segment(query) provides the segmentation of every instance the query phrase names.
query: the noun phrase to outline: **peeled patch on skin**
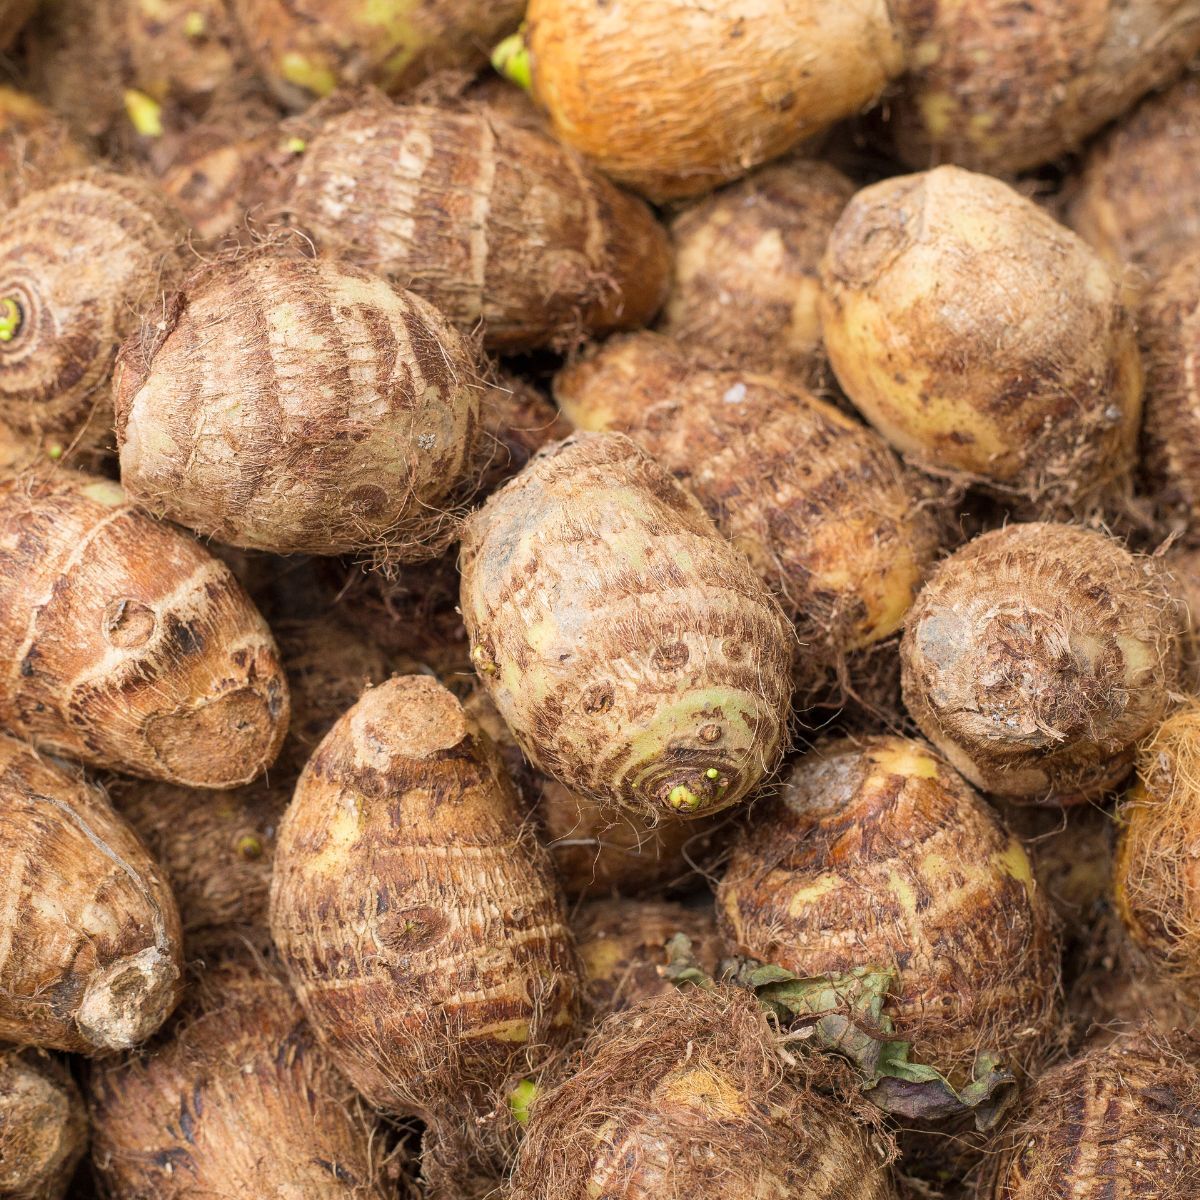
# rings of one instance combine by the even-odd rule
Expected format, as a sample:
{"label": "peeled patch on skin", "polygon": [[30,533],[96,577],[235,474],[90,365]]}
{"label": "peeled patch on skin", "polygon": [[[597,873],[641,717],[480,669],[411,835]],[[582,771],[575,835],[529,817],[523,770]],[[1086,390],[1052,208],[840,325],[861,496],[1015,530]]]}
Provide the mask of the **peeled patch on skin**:
{"label": "peeled patch on skin", "polygon": [[60,1200],[88,1144],[88,1121],[82,1098],[65,1065],[46,1055],[14,1049],[0,1052],[0,1194],[15,1200]]}
{"label": "peeled patch on skin", "polygon": [[577,434],[539,453],[524,471],[471,516],[462,541],[461,606],[478,675],[530,761],[573,790],[609,806],[623,806],[652,819],[704,815],[744,800],[775,766],[784,744],[791,691],[792,627],[741,554],[721,537],[699,504],[644,451],[622,434]]}

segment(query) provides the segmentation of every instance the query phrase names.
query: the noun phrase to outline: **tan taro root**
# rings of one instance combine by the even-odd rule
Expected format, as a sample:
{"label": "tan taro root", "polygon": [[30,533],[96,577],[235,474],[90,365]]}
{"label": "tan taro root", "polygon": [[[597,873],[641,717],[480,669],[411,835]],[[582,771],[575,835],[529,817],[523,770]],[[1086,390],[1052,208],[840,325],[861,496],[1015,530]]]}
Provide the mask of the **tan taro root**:
{"label": "tan taro root", "polygon": [[778,1036],[753,998],[739,988],[691,989],[657,996],[607,1019],[585,1044],[575,1074],[536,1099],[515,1166],[511,1194],[526,1200],[578,1200],[601,1195],[609,1200],[889,1200],[895,1196],[886,1166],[887,1146],[860,1112],[809,1088],[783,1067],[775,1048]]}
{"label": "tan taro root", "polygon": [[1084,507],[1124,487],[1133,464],[1141,410],[1142,378],[1134,328],[1110,269],[1083,241],[1001,181],[948,166],[920,174],[889,179],[859,192],[844,211],[830,239],[822,267],[822,315],[826,350],[839,382],[856,407],[903,454],[926,470],[972,479],[1036,510]]}
{"label": "tan taro root", "polygon": [[438,554],[456,534],[454,510],[474,483],[482,367],[473,347],[426,302],[348,264],[264,254],[199,272],[170,303],[166,319],[124,344],[113,390],[123,483],[143,507],[222,542],[280,553],[346,554],[366,550],[387,561],[412,561]]}
{"label": "tan taro root", "polygon": [[394,1114],[419,1116],[429,1127],[425,1170],[436,1191],[496,1179],[495,1143],[503,1140],[505,1122],[495,1113],[509,1090],[573,1035],[578,1002],[577,961],[549,864],[521,817],[514,792],[490,743],[446,690],[426,676],[408,676],[369,690],[333,728],[305,768],[279,834],[271,896],[271,930],[304,1010],[335,1061],[372,1105]]}
{"label": "tan taro root", "polygon": [[34,458],[57,459],[73,451],[86,452],[111,443],[111,408],[107,389],[115,355],[122,339],[138,328],[143,316],[161,316],[160,293],[174,282],[181,268],[182,223],[149,183],[105,172],[88,172],[30,193],[7,215],[0,239],[0,439],[32,442]]}
{"label": "tan taro root", "polygon": [[577,434],[545,450],[469,519],[463,535],[461,607],[476,671],[530,762],[574,791],[608,806],[629,808],[644,818],[701,816],[744,800],[775,766],[785,741],[791,689],[792,629],[781,609],[758,582],[744,557],[721,537],[699,504],[634,442],[621,434]]}
{"label": "tan taro root", "polygon": [[254,780],[276,758],[289,721],[288,692],[271,633],[227,567],[179,531],[151,520],[132,506],[116,483],[61,470],[50,475],[0,478],[0,659],[6,666],[0,681],[0,724],[46,749],[87,763],[194,787],[231,787]]}
{"label": "tan taro root", "polygon": [[0,921],[0,1040],[91,1054],[126,1048],[146,1038],[162,1023],[179,997],[181,930],[175,902],[164,877],[132,830],[113,809],[102,790],[12,738],[0,734],[0,854],[6,866]]}
{"label": "tan taro root", "polygon": [[1195,1119],[1200,1100],[1200,1073],[1169,1041],[1146,1033],[1126,1036],[1105,1047],[1093,1049],[1048,1071],[1031,1087],[1020,1119],[998,1137],[987,1158],[978,1200],[1041,1200],[1059,1196],[1093,1200],[1110,1195],[1148,1200],[1190,1200],[1200,1183],[1200,1151],[1197,1146]]}
{"label": "tan taro root", "polygon": [[75,1168],[86,1149],[88,1137],[87,1115],[81,1096],[66,1067],[49,1056],[32,1051],[0,1050],[0,1196],[8,1200],[62,1200]]}
{"label": "tan taro root", "polygon": [[1134,744],[1161,720],[1179,683],[1183,619],[1158,561],[1134,556],[1115,540],[1099,532],[1058,524],[1029,522],[982,534],[942,563],[923,590],[908,617],[902,647],[904,703],[919,728],[972,783],[988,793],[1036,802],[1072,803],[1095,796],[1119,784],[1133,762]]}
{"label": "tan taro root", "polygon": [[675,264],[671,292],[658,328],[681,341],[719,353],[747,370],[777,374],[815,389],[826,385],[829,373],[823,349],[819,308],[819,262],[838,216],[855,191],[855,185],[831,164],[815,160],[797,159],[767,166],[744,179],[682,210],[671,222]]}
{"label": "tan taro root", "polygon": [[[734,849],[717,894],[718,920],[729,951],[808,977],[844,978],[860,968],[895,971],[884,1010],[895,1021],[895,1039],[911,1044],[911,1060],[935,1068],[957,1090],[993,1075],[997,1082],[1038,1066],[1057,1020],[1059,942],[1049,903],[1037,887],[1024,848],[966,782],[922,742],[891,737],[827,742],[797,764],[777,795],[757,806]],[[867,1093],[884,1107],[909,1115],[905,1087],[885,1077]]]}
{"label": "tan taro root", "polygon": [[889,121],[901,158],[916,169],[934,162],[951,162],[996,175],[1012,175],[1076,149],[1088,136],[1125,111],[1143,94],[1172,80],[1200,47],[1200,4],[1195,0],[1127,0],[1094,4],[1073,3],[1025,8],[1000,0],[901,0],[893,8],[894,21],[904,33],[908,71],[889,107]]}
{"label": "tan taro root", "polygon": [[28,192],[50,184],[60,177],[74,173],[87,165],[87,152],[71,135],[60,117],[29,94],[7,86],[0,86],[0,198],[8,212]]}
{"label": "tan taro root", "polygon": [[847,6],[831,0],[743,0],[713,7],[698,0],[667,0],[635,9],[597,5],[590,0],[532,0],[527,9],[525,41],[534,97],[549,113],[557,136],[592,159],[607,174],[658,202],[704,193],[795,147],[804,139],[872,104],[902,66],[901,46],[887,4],[874,0]]}
{"label": "tan taro root", "polygon": [[316,1040],[288,988],[242,950],[219,957],[192,986],[178,1022],[140,1054],[98,1066],[90,1080],[94,1162],[109,1194],[136,1200],[179,1200],[203,1196],[256,1200],[265,1196],[311,1200],[381,1200],[394,1194],[382,1180],[383,1132]]}
{"label": "tan taro root", "polygon": [[939,548],[935,519],[922,506],[917,483],[881,438],[795,384],[712,362],[661,335],[642,333],[611,340],[597,352],[559,373],[554,392],[564,415],[580,429],[626,431],[698,498],[721,531],[743,552],[798,628],[801,658],[817,665],[838,665],[847,653],[870,645],[897,632]]}
{"label": "tan taro root", "polygon": [[668,236],[645,205],[586,168],[575,155],[545,135],[482,112],[393,105],[379,97],[334,116],[319,126],[302,157],[286,202],[294,220],[323,247],[418,292],[466,330],[481,326],[488,346],[512,350],[577,339],[582,335],[647,324],[665,299],[670,267]]}

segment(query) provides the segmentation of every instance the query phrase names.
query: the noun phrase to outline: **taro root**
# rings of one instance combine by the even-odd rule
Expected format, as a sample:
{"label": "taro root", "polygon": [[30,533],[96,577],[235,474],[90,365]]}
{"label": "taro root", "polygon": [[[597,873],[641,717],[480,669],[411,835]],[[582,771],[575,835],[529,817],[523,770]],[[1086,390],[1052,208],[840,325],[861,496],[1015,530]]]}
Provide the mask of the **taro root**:
{"label": "taro root", "polygon": [[631,439],[619,434],[578,434],[545,449],[468,520],[463,534],[461,607],[478,676],[530,762],[576,792],[607,806],[627,808],[647,819],[705,815],[745,799],[774,767],[784,745],[791,687],[792,630],[782,611],[754,576],[746,559],[723,539],[698,503]]}
{"label": "taro root", "polygon": [[1127,110],[1141,95],[1172,80],[1200,48],[1200,4],[1195,0],[1127,0],[1121,3],[1014,6],[1005,0],[975,0],[970,5],[946,0],[900,0],[893,8],[893,19],[904,34],[908,71],[889,107],[889,121],[901,159],[914,168],[945,161],[998,175],[1021,172],[1076,149],[1087,137]]}
{"label": "taro root", "polygon": [[316,1040],[288,988],[246,953],[230,949],[193,984],[179,1021],[142,1053],[96,1067],[90,1078],[94,1162],[109,1195],[160,1200],[214,1196],[250,1200],[268,1196],[301,1200],[382,1200],[395,1194],[381,1178],[383,1131]]}
{"label": "taro root", "polygon": [[815,389],[826,385],[829,372],[823,349],[818,301],[820,293],[819,263],[832,229],[856,187],[843,173],[826,162],[799,159],[772,165],[682,210],[671,222],[675,266],[671,292],[658,328],[681,341],[721,354],[736,365],[758,373],[777,374]]}
{"label": "taro root", "polygon": [[505,1124],[494,1114],[506,1094],[573,1034],[578,997],[575,953],[548,862],[521,817],[514,792],[489,742],[448,692],[429,677],[410,675],[371,689],[333,727],[304,770],[278,836],[270,904],[271,930],[300,1001],[329,1054],[371,1104],[393,1114],[419,1116],[430,1130],[424,1171],[439,1195],[452,1184],[463,1191],[496,1182]]}
{"label": "taro root", "polygon": [[61,176],[74,173],[88,164],[88,153],[71,135],[62,119],[27,93],[0,85],[0,198],[8,211],[28,192],[50,184]]}
{"label": "taro root", "polygon": [[569,435],[572,429],[555,407],[536,387],[514,376],[505,375],[484,397],[481,404],[481,435],[486,447],[488,463],[480,481],[478,491],[481,496],[486,496],[523,468],[539,448]]}
{"label": "taro root", "polygon": [[222,542],[280,553],[336,554],[369,551],[382,561],[411,561],[436,555],[455,537],[458,496],[473,485],[482,369],[473,347],[426,302],[350,265],[264,253],[199,272],[169,304],[165,319],[123,345],[113,384],[123,485],[142,507]]}
{"label": "taro root", "polygon": [[1177,545],[1164,556],[1163,561],[1167,571],[1172,592],[1181,607],[1185,632],[1183,644],[1184,690],[1191,694],[1200,693],[1200,547]]}
{"label": "taro root", "polygon": [[1181,615],[1157,560],[1136,557],[1115,540],[1099,532],[1058,524],[1029,522],[982,534],[942,563],[923,590],[908,617],[902,647],[904,702],[920,729],[962,774],[983,791],[1032,802],[1076,803],[1120,784],[1133,762],[1134,744],[1162,720],[1180,676]]}
{"label": "taro root", "polygon": [[918,1120],[950,1116],[975,1108],[981,1128],[994,1121],[1012,1096],[1014,1078],[1039,1066],[1057,1019],[1058,938],[1050,905],[1036,885],[1025,850],[963,779],[922,742],[892,737],[827,742],[797,764],[776,795],[756,806],[746,832],[736,842],[718,892],[718,920],[729,951],[799,976],[819,991],[851,995],[865,972],[884,974],[887,984],[883,1013],[895,1026],[889,1041],[907,1045],[912,1062],[941,1076],[914,1080],[908,1067],[892,1070],[890,1052],[869,1064],[867,1095],[887,1111]]}
{"label": "taro root", "polygon": [[179,531],[151,520],[132,506],[116,483],[60,470],[50,475],[0,478],[0,658],[10,665],[0,689],[0,725],[52,752],[133,775],[197,787],[220,788],[245,784],[262,773],[277,755],[289,721],[288,691],[271,633],[227,567]]}
{"label": "taro root", "polygon": [[0,926],[0,1040],[88,1054],[128,1048],[151,1035],[178,1000],[181,963],[179,916],[166,880],[130,827],[117,815],[102,790],[12,738],[0,734],[0,860],[6,864]]}
{"label": "taro root", "polygon": [[589,1037],[573,1075],[534,1100],[513,1174],[511,1195],[530,1200],[725,1200],[893,1200],[887,1143],[860,1109],[826,1097],[782,1069],[776,1048],[778,1036],[755,1001],[741,989],[723,987],[656,996],[610,1017]]}
{"label": "taro root", "polygon": [[10,1200],[62,1200],[75,1168],[84,1153],[88,1137],[87,1115],[81,1096],[66,1067],[46,1055],[9,1049],[0,1051],[0,1196]]}
{"label": "taro root", "polygon": [[898,631],[939,546],[935,519],[921,505],[917,484],[882,439],[801,388],[779,379],[713,364],[669,338],[641,332],[614,340],[556,376],[554,393],[565,416],[580,429],[627,432],[696,496],[719,528],[743,553],[798,627],[801,663],[835,665],[847,655]]}
{"label": "taro root", "polygon": [[486,345],[508,351],[576,340],[583,335],[647,324],[666,297],[671,254],[666,234],[645,205],[586,169],[573,154],[544,135],[483,112],[391,104],[371,99],[320,124],[301,160],[286,201],[293,218],[323,249],[396,281],[428,299],[461,327],[482,329]]}
{"label": "taro root", "polygon": [[1134,327],[1109,268],[1083,241],[1001,181],[948,166],[916,175],[893,178],[860,191],[845,209],[831,236],[823,262],[821,299],[825,347],[840,384],[854,405],[904,455],[926,470],[970,479],[1036,511],[1084,508],[1125,487],[1133,463],[1141,411],[1142,377]]}
{"label": "taro root", "polygon": [[667,0],[638,8],[598,5],[589,0],[531,0],[526,13],[525,46],[517,49],[506,68],[513,79],[530,79],[534,98],[548,111],[557,137],[587,155],[607,174],[658,202],[704,193],[797,146],[803,140],[872,104],[902,67],[902,51],[887,3],[873,0],[849,6],[829,0],[772,0],[710,6],[699,0]]}

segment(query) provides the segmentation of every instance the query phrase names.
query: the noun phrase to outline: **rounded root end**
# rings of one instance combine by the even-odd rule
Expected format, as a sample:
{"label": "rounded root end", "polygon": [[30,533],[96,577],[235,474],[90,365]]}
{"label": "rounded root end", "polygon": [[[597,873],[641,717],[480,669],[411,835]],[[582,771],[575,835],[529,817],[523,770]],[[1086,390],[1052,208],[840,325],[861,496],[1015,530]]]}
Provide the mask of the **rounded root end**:
{"label": "rounded root end", "polygon": [[83,1037],[98,1050],[124,1050],[141,1043],[159,1028],[174,1006],[178,992],[179,969],[173,960],[157,947],[148,947],[143,951],[114,961],[89,982],[76,1015],[76,1023]]}

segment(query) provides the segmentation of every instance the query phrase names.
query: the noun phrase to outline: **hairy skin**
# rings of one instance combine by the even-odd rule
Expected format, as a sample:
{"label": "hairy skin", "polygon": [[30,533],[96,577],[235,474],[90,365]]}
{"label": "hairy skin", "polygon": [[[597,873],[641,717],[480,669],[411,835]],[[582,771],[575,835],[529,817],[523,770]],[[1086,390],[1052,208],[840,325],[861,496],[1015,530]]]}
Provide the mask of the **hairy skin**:
{"label": "hairy skin", "polygon": [[476,492],[481,497],[488,495],[521,470],[541,447],[570,435],[572,428],[550,401],[534,386],[514,375],[503,375],[483,399],[481,407],[481,435],[486,447],[487,464]]}
{"label": "hairy skin", "polygon": [[983,791],[1032,802],[1074,803],[1095,796],[1120,783],[1132,764],[1135,743],[1162,719],[1181,676],[1182,616],[1157,560],[1134,557],[1120,543],[1102,533],[1064,525],[1029,522],[980,535],[941,564],[909,612],[902,648],[904,702],[919,728],[966,777]]}
{"label": "hairy skin", "polygon": [[50,184],[63,176],[76,173],[88,165],[88,155],[83,146],[73,138],[61,118],[31,95],[13,88],[0,86],[0,197],[7,213],[27,193]]}
{"label": "hairy skin", "polygon": [[625,807],[647,819],[704,815],[743,801],[774,767],[783,747],[791,689],[792,628],[738,551],[723,540],[698,503],[636,444],[621,434],[577,434],[545,450],[469,519],[463,534],[461,608],[477,673],[529,761],[571,789],[614,810]]}
{"label": "hairy skin", "polygon": [[0,735],[0,851],[7,866],[0,913],[0,1040],[93,1055],[127,1048],[145,1039],[162,1023],[178,1000],[182,964],[180,918],[166,880],[130,827],[116,813],[101,789],[39,755],[30,746]]}
{"label": "hairy skin", "polygon": [[1177,544],[1169,550],[1162,560],[1168,575],[1169,586],[1180,607],[1184,628],[1183,651],[1183,686],[1189,694],[1200,694],[1200,547]]}
{"label": "hairy skin", "polygon": [[9,1049],[0,1052],[0,1195],[9,1200],[62,1200],[75,1168],[86,1149],[88,1137],[87,1116],[83,1101],[65,1066],[46,1055]]}

